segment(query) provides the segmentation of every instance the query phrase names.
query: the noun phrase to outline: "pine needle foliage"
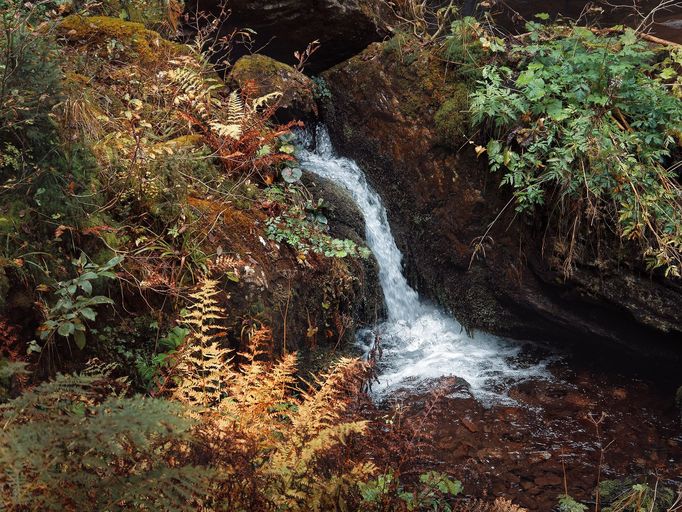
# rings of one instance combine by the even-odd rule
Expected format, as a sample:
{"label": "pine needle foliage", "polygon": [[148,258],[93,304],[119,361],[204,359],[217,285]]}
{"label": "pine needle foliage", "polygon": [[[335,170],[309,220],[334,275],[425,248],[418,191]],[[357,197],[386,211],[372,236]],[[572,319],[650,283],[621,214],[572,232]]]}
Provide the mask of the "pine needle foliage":
{"label": "pine needle foliage", "polygon": [[181,405],[170,401],[133,396],[128,399],[126,382],[112,378],[108,368],[98,368],[76,375],[60,375],[0,407],[2,426],[0,433],[0,502],[3,510],[79,511],[84,510],[182,510],[204,486],[207,469],[179,463],[183,457],[182,446],[188,439],[192,422],[186,418]]}

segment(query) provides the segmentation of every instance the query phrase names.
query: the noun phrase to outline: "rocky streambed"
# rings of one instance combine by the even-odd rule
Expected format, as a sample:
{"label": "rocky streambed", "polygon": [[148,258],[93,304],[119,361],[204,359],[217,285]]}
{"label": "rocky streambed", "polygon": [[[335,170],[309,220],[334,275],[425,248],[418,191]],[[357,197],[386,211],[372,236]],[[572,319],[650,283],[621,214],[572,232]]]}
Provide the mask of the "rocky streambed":
{"label": "rocky streambed", "polygon": [[[418,418],[429,408],[426,437],[432,437],[430,455],[438,466],[446,468],[461,479],[469,496],[506,496],[530,511],[550,511],[557,503],[558,497],[566,492],[585,503],[593,502],[598,479],[605,480],[630,478],[648,482],[653,489],[654,485],[675,487],[682,485],[682,429],[673,398],[672,378],[662,380],[639,374],[633,369],[606,367],[603,363],[567,355],[548,365],[553,379],[528,381],[509,388],[511,402],[486,407],[471,397],[461,381],[447,379],[435,384],[430,391],[396,393],[389,402],[402,403],[410,417]],[[525,352],[523,357],[530,363],[539,358],[547,358],[550,354],[536,347]]]}

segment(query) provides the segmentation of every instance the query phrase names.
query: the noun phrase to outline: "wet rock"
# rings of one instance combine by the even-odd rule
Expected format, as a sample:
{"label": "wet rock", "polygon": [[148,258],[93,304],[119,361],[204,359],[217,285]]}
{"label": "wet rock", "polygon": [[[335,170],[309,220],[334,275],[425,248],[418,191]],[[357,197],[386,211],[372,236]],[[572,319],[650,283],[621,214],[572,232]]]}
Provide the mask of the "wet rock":
{"label": "wet rock", "polygon": [[465,417],[460,420],[463,425],[471,432],[474,433],[478,432],[478,427],[470,418],[466,417]]}
{"label": "wet rock", "polygon": [[248,84],[253,88],[255,96],[264,96],[271,93],[282,93],[278,101],[277,119],[281,122],[287,122],[294,119],[299,120],[316,119],[318,111],[314,95],[314,83],[309,77],[289,66],[264,55],[255,54],[242,57],[237,61],[230,72],[229,79],[233,86],[241,88]]}
{"label": "wet rock", "polygon": [[531,452],[528,456],[528,462],[531,464],[535,464],[549,460],[553,456],[547,451],[537,451],[535,452]]}
{"label": "wet rock", "polygon": [[[383,32],[376,11],[377,3],[370,0],[281,0],[264,2],[260,0],[230,0],[229,5],[231,15],[225,22],[223,29],[226,35],[236,28],[248,28],[256,32],[253,48],[260,48],[259,53],[270,56],[279,61],[292,64],[296,62],[294,51],[304,51],[309,43],[318,39],[322,47],[311,57],[307,70],[312,73],[318,73],[356,54],[372,42],[381,40]],[[202,10],[215,11],[219,4],[219,0],[196,0],[189,5],[190,11],[197,6]],[[251,52],[238,46],[232,49],[232,57]]]}
{"label": "wet rock", "polygon": [[550,473],[537,477],[534,480],[535,485],[539,487],[557,486],[562,484],[563,481],[561,477],[555,474]]}

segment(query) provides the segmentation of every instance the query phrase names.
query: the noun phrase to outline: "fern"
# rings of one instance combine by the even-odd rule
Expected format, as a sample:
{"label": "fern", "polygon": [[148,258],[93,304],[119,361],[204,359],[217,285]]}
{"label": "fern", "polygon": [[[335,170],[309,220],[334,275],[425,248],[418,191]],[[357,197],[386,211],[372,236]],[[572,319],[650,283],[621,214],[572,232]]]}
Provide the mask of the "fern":
{"label": "fern", "polygon": [[223,394],[231,375],[224,370],[229,361],[228,351],[220,346],[219,341],[224,334],[224,328],[218,324],[223,315],[216,299],[218,293],[216,281],[206,280],[197,292],[190,295],[193,301],[184,320],[191,333],[180,350],[174,376],[178,386],[173,390],[173,397],[180,401],[205,408],[218,404]]}
{"label": "fern", "polygon": [[0,478],[0,496],[3,510],[116,510],[131,509],[180,510],[204,489],[210,471],[180,462],[183,453],[180,448],[188,442],[192,422],[185,417],[183,406],[173,402],[136,396],[126,399],[127,386],[123,380],[113,379],[108,372],[103,373],[85,373],[78,375],[60,375],[0,407],[3,428],[0,432],[0,464],[3,468]]}
{"label": "fern", "polygon": [[357,482],[365,479],[377,470],[373,464],[345,460],[340,450],[352,437],[362,435],[366,429],[366,421],[345,421],[349,399],[358,392],[364,363],[346,358],[304,390],[296,387],[296,356],[290,353],[274,364],[263,360],[262,343],[272,337],[267,329],[253,332],[247,351],[238,355],[244,362],[238,367],[213,334],[223,332],[216,324],[224,315],[216,305],[216,283],[207,280],[195,295],[187,321],[194,331],[185,350],[179,350],[177,367],[168,376],[176,385],[171,395],[199,412],[198,433],[207,456],[216,464],[217,474],[221,475],[215,483],[214,498],[230,509],[289,510],[327,510],[335,508],[334,501],[351,494]]}
{"label": "fern", "polygon": [[253,97],[254,88],[247,83],[241,91],[231,91],[228,95],[223,94],[224,85],[214,78],[208,77],[203,65],[199,59],[185,59],[174,62],[181,66],[166,73],[175,90],[174,104],[179,108],[178,115],[202,135],[206,144],[213,150],[229,175],[241,171],[258,171],[274,164],[294,159],[289,154],[272,152],[270,146],[282,135],[288,133],[291,127],[301,123],[291,123],[278,127],[270,127],[267,122],[273,116],[277,106],[276,100],[282,95],[278,92]]}

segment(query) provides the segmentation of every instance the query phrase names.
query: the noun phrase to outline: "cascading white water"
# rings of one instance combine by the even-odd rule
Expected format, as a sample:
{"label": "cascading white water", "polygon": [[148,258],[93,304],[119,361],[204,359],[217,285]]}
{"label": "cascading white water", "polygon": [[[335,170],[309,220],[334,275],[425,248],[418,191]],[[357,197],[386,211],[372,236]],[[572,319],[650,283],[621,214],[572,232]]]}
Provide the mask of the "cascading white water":
{"label": "cascading white water", "polygon": [[327,130],[319,126],[314,145],[312,140],[304,141],[297,153],[302,168],[336,183],[349,192],[362,213],[366,224],[366,242],[378,262],[380,282],[386,303],[388,318],[375,328],[381,340],[382,356],[379,365],[379,383],[371,390],[379,399],[398,389],[417,387],[442,376],[455,376],[463,379],[469,384],[471,393],[482,402],[491,403],[509,400],[504,391],[511,383],[532,378],[546,378],[547,374],[543,364],[522,367],[513,364],[512,359],[520,353],[519,345],[482,333],[469,337],[459,323],[441,311],[422,302],[415,290],[410,287],[402,271],[402,256],[392,236],[385,209],[379,196],[369,185],[362,170],[351,160],[335,156]]}

